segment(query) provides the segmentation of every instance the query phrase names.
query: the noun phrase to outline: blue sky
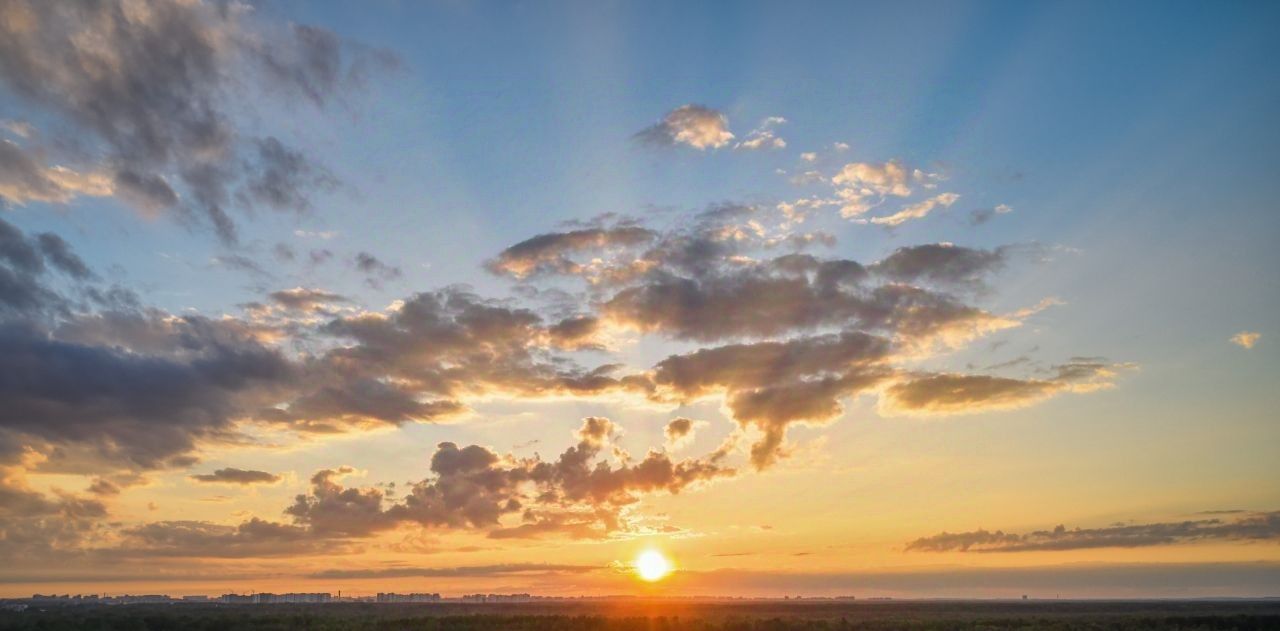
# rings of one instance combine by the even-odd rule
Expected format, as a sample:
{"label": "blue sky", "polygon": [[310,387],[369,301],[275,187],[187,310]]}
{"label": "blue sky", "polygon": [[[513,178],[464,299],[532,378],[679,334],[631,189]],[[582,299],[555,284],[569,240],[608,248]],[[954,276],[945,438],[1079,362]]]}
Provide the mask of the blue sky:
{"label": "blue sky", "polygon": [[[844,165],[901,163],[937,178],[852,219],[830,206],[811,211],[802,228],[831,234],[835,244],[812,253],[871,264],[909,246],[943,243],[982,252],[1013,252],[977,284],[951,288],[977,308],[1018,322],[939,352],[902,353],[890,381],[840,400],[841,413],[781,425],[798,457],[690,495],[644,497],[645,516],[727,544],[779,551],[807,537],[833,538],[855,515],[874,510],[889,516],[858,531],[857,550],[822,567],[831,571],[933,563],[938,556],[895,557],[886,549],[944,528],[1031,531],[1065,521],[1083,526],[1177,519],[1208,510],[1275,511],[1280,505],[1277,410],[1280,200],[1279,6],[1267,3],[909,2],[885,3],[502,3],[424,2],[317,3],[280,1],[254,7],[244,22],[263,33],[301,23],[334,33],[347,59],[378,58],[355,87],[333,91],[318,106],[229,62],[217,102],[240,138],[276,137],[333,176],[308,192],[310,207],[300,212],[232,208],[240,239],[233,244],[177,212],[141,213],[122,196],[77,195],[61,204],[7,196],[0,217],[28,235],[50,232],[63,237],[105,284],[118,283],[159,312],[249,323],[244,305],[296,286],[345,296],[337,320],[381,312],[418,292],[463,284],[482,297],[550,313],[508,276],[484,268],[507,248],[537,235],[570,232],[606,212],[630,218],[662,235],[683,234],[705,209],[737,204],[770,213],[800,198],[829,196]],[[240,418],[218,422],[254,438],[246,444],[201,434],[188,452],[209,467],[241,466],[283,473],[278,485],[200,508],[198,518],[222,528],[250,515],[273,520],[317,468],[352,465],[368,484],[421,479],[424,454],[444,440],[530,455],[558,453],[586,416],[608,417],[627,426],[619,441],[638,455],[663,443],[664,422],[676,415],[708,421],[693,450],[710,453],[733,427],[755,427],[731,410],[732,389],[718,395],[657,408],[654,400],[565,395],[543,398],[488,391],[464,402],[470,415],[446,422],[395,422],[324,439]],[[883,389],[924,375],[989,374],[1059,387],[1048,374],[1074,357],[1109,367],[1107,375],[1026,405],[982,402],[960,418],[892,420]],[[29,123],[40,136],[4,136],[27,149],[50,138],[48,153],[84,172],[119,167],[110,142],[67,112],[59,95],[31,98],[8,68],[0,88],[0,119]],[[747,339],[686,336],[639,321],[610,331],[603,354],[576,349],[561,359],[645,370],[669,357]],[[712,109],[735,139],[720,147],[654,146],[637,135],[689,103]],[[129,471],[146,479],[103,510],[142,522],[146,505],[195,496],[181,466]],[[1279,561],[1273,545],[1231,542],[1138,550],[1121,560],[1133,562]],[[340,345],[319,322],[298,320],[275,331],[269,346],[300,366]],[[757,542],[744,533],[763,520],[733,498],[754,492],[790,506],[786,543]],[[893,228],[865,223],[945,190],[959,199]],[[606,536],[608,548],[574,548],[571,557],[594,564],[657,531],[624,530]],[[68,472],[27,467],[22,487],[38,494],[73,485]],[[1011,566],[1107,561],[1106,555],[1057,556],[1041,551],[1003,556]],[[848,512],[828,511],[812,483],[838,475]],[[786,145],[754,151],[735,148],[756,129],[768,129]],[[597,314],[612,294],[577,294],[577,312]],[[397,273],[362,272],[354,267],[358,253],[369,253]],[[745,569],[788,572],[798,569],[775,559]],[[1242,331],[1261,335],[1248,349],[1228,341]],[[943,562],[992,564],[952,550]],[[724,569],[712,558],[687,560],[697,570]],[[572,273],[538,287],[579,287]],[[57,338],[65,313],[41,324]],[[84,466],[87,479],[124,473]],[[1013,316],[1048,299],[1055,303],[1033,314]],[[309,265],[309,253],[323,250],[333,258]],[[407,536],[402,523],[375,536]],[[360,560],[390,563],[384,549]],[[447,562],[463,565],[487,560],[463,555]],[[23,433],[10,442],[43,449]],[[827,179],[797,184],[807,170]],[[536,546],[513,553],[540,558]]]}

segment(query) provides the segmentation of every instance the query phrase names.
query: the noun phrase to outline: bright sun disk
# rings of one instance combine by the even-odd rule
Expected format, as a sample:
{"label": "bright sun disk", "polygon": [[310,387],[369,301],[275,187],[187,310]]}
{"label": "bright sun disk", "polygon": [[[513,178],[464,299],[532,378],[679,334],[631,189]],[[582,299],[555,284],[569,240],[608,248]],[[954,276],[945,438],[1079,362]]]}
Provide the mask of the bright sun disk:
{"label": "bright sun disk", "polygon": [[651,582],[660,580],[672,571],[671,562],[659,552],[655,550],[646,550],[637,557],[634,564],[637,573],[642,580]]}

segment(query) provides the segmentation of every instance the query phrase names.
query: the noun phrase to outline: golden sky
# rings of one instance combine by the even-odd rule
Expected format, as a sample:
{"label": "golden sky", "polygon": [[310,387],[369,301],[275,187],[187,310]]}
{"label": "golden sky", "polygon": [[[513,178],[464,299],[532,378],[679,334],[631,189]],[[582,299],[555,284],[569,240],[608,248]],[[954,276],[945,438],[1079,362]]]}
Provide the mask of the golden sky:
{"label": "golden sky", "polygon": [[[1275,595],[1280,582],[1280,429],[1276,424],[1275,157],[1259,151],[1280,82],[1234,80],[1276,44],[1240,6],[1212,16],[1161,16],[1141,43],[1094,58],[1068,42],[1115,43],[1105,29],[1063,4],[1021,8],[997,17],[965,3],[920,18],[887,4],[867,7],[886,27],[844,37],[831,25],[865,20],[744,6],[729,32],[705,6],[674,22],[669,7],[315,6],[128,0],[83,5],[16,0],[0,4],[0,597],[53,593],[320,591],[530,592],[548,595],[1164,596]],[[1167,44],[1194,27],[1210,52],[1198,59]],[[673,567],[641,581],[637,558],[658,552]],[[633,49],[672,29],[670,49]],[[782,41],[814,41],[801,58]]]}

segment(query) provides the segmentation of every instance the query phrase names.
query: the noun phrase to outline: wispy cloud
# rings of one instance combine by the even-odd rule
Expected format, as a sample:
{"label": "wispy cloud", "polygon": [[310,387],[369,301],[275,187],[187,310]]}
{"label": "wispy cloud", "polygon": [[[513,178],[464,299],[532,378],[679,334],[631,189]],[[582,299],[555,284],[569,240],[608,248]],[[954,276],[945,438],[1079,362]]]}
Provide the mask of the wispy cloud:
{"label": "wispy cloud", "polygon": [[1137,524],[1122,524],[1098,528],[1067,528],[1061,525],[1053,529],[1020,534],[981,530],[957,533],[943,533],[914,540],[906,545],[906,551],[1002,553],[1037,551],[1055,551],[1117,547],[1129,548],[1183,544],[1209,540],[1230,541],[1280,541],[1280,511],[1249,514],[1230,520],[1215,519]]}

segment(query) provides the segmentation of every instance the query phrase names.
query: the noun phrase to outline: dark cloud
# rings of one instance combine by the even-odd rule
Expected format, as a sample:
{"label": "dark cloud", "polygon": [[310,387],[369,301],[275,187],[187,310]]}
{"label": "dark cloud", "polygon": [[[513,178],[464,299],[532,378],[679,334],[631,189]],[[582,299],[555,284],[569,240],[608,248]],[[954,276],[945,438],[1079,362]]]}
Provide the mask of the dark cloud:
{"label": "dark cloud", "polygon": [[871,266],[871,271],[898,282],[926,282],[944,284],[968,284],[980,282],[985,276],[1001,267],[1007,259],[1007,248],[988,250],[974,249],[943,243],[898,248],[891,255]]}
{"label": "dark cloud", "polygon": [[1212,540],[1225,541],[1280,541],[1280,511],[1247,514],[1230,520],[1208,519],[1177,522],[1117,525],[1100,528],[1068,529],[1061,525],[1053,529],[1020,534],[981,530],[958,533],[943,533],[918,539],[907,544],[906,551],[941,552],[951,551],[970,552],[1004,552],[1051,551],[1119,547],[1128,548],[1183,544]]}
{"label": "dark cloud", "polygon": [[986,223],[998,215],[1010,213],[1013,209],[1010,206],[1002,204],[994,207],[974,209],[970,212],[969,219],[970,225],[976,226],[981,225]]}
{"label": "dark cloud", "polygon": [[705,425],[705,422],[700,422],[684,417],[678,417],[668,422],[664,428],[664,432],[665,443],[668,449],[675,450],[684,447],[693,441],[697,428],[701,425]]}
{"label": "dark cloud", "polygon": [[273,254],[280,262],[291,262],[297,259],[297,253],[292,247],[284,243],[277,243],[272,249]]}
{"label": "dark cloud", "polygon": [[336,179],[323,168],[312,163],[302,153],[288,148],[275,138],[255,140],[256,161],[250,171],[245,186],[250,203],[263,204],[270,208],[303,211],[310,207],[309,193],[314,190],[327,190],[337,185]]}
{"label": "dark cloud", "polygon": [[226,437],[232,432],[232,420],[268,396],[293,377],[292,367],[279,353],[225,330],[218,323],[194,317],[174,322],[143,322],[157,341],[172,345],[169,353],[152,355],[134,353],[115,348],[50,339],[45,331],[13,324],[0,327],[0,388],[0,436],[13,441],[34,441],[56,447],[85,449],[89,451],[59,458],[65,466],[106,461],[121,466],[155,468],[193,451],[198,440]]}
{"label": "dark cloud", "polygon": [[594,337],[601,327],[599,319],[594,316],[571,316],[547,328],[547,332],[553,345],[558,348],[569,350],[592,349],[602,350],[603,346],[594,341]]}
{"label": "dark cloud", "polygon": [[715,393],[723,393],[734,419],[744,426],[753,426],[762,431],[762,437],[752,448],[752,462],[760,469],[771,465],[784,453],[782,447],[787,426],[798,421],[822,422],[833,418],[842,413],[841,399],[872,387],[892,374],[884,364],[890,358],[891,344],[887,339],[860,332],[846,333],[794,339],[783,342],[762,342],[703,349],[688,354],[671,356],[658,363],[648,377],[651,388],[649,395],[651,399],[687,402]]}
{"label": "dark cloud", "polygon": [[372,254],[365,252],[359,252],[354,259],[354,268],[360,272],[366,274],[366,281],[371,287],[380,288],[383,281],[400,279],[404,274],[399,267],[390,265],[382,261]]}
{"label": "dark cloud", "polygon": [[629,248],[649,242],[657,236],[653,231],[638,226],[621,226],[610,228],[591,228],[566,232],[542,234],[516,244],[504,250],[494,259],[486,263],[486,268],[494,274],[505,275],[518,279],[547,274],[581,274],[586,269],[582,264],[574,262],[569,255],[596,253],[614,248]]}
{"label": "dark cloud", "polygon": [[[137,307],[136,297],[118,288],[98,286],[95,276],[62,239],[46,234],[30,238],[0,219],[0,402],[0,460],[13,460],[28,452],[42,454],[41,467],[90,473],[186,465],[200,440],[225,440],[236,434],[235,421],[284,393],[296,375],[296,366],[279,352],[260,343],[257,331],[240,320],[182,316]],[[89,303],[108,306],[104,312],[84,311],[88,305],[53,288],[48,271],[56,270],[75,281]]]}
{"label": "dark cloud", "polygon": [[192,480],[203,483],[214,483],[244,485],[261,484],[271,484],[279,481],[281,477],[266,471],[248,470],[229,467],[217,470],[208,474],[200,474],[189,476]]}
{"label": "dark cloud", "polygon": [[36,236],[38,245],[47,262],[60,271],[74,278],[83,280],[91,276],[90,270],[80,258],[71,249],[68,243],[59,236],[51,233],[43,233]]}
{"label": "dark cloud", "polygon": [[[236,229],[226,209],[233,196],[281,210],[306,208],[310,190],[327,187],[333,180],[307,157],[273,138],[255,138],[242,132],[232,114],[249,88],[291,99],[298,96],[321,106],[350,92],[371,67],[390,63],[388,55],[341,42],[334,34],[311,26],[261,23],[246,5],[216,2],[112,1],[66,4],[16,0],[6,3],[0,21],[0,79],[27,102],[60,116],[80,139],[85,138],[103,158],[80,173],[63,167],[45,167],[53,158],[38,147],[20,149],[8,142],[0,150],[0,194],[10,201],[66,201],[78,195],[116,194],[148,213],[172,209],[188,219],[201,218],[225,240],[235,240]],[[175,191],[174,182],[179,181],[184,194]]]}
{"label": "dark cloud", "polygon": [[211,261],[212,264],[234,270],[243,272],[260,279],[272,279],[274,276],[256,260],[243,254],[233,253],[228,253],[214,257]]}
{"label": "dark cloud", "polygon": [[186,557],[197,558],[294,557],[311,553],[340,554],[347,551],[344,545],[315,538],[304,529],[296,526],[253,518],[236,526],[232,526],[196,521],[172,521],[152,522],[124,529],[122,533],[124,540],[120,546],[99,551],[103,557]]}
{"label": "dark cloud", "polygon": [[[531,458],[513,459],[476,445],[463,447],[441,442],[431,460],[432,477],[411,486],[404,496],[393,503],[379,487],[344,487],[336,480],[351,469],[323,470],[313,476],[311,493],[300,495],[286,512],[312,532],[332,537],[361,537],[409,523],[426,527],[487,530],[493,538],[528,537],[554,533],[598,537],[634,527],[621,517],[618,510],[648,493],[677,493],[689,487],[735,473],[718,462],[721,456],[673,461],[660,452],[649,452],[643,459],[614,466],[598,458],[605,451],[616,428],[606,418],[587,418],[578,433],[579,442],[552,461]],[[522,525],[503,528],[501,518],[519,514]]]}
{"label": "dark cloud", "polygon": [[319,333],[344,343],[306,365],[308,387],[285,407],[265,411],[263,417],[291,422],[320,431],[335,431],[341,427],[426,420],[455,415],[465,410],[464,397],[491,394],[537,397],[558,394],[593,394],[623,388],[621,381],[611,376],[612,366],[586,370],[546,351],[547,341],[565,342],[565,328],[547,327],[534,311],[493,302],[457,288],[413,295],[389,313],[360,313],[336,318],[321,327]]}
{"label": "dark cloud", "polygon": [[893,413],[958,414],[1024,407],[1058,394],[1068,392],[1089,392],[1112,387],[1117,371],[1130,366],[1092,361],[1077,361],[1053,367],[1053,377],[1045,379],[1024,379],[993,376],[946,373],[920,376],[894,384],[886,390],[881,406],[884,411]]}
{"label": "dark cloud", "polygon": [[[774,249],[794,246],[798,234],[768,227],[781,219],[758,205],[716,204],[667,230],[654,230],[612,215],[563,232],[547,233],[513,246],[488,263],[489,270],[529,283],[551,277],[580,278],[593,313],[572,322],[610,332],[620,328],[697,343],[749,341],[698,350],[664,360],[647,373],[620,376],[612,386],[602,373],[598,382],[609,387],[643,392],[655,401],[684,403],[708,395],[722,396],[734,419],[745,429],[759,429],[761,438],[752,446],[753,462],[763,469],[783,455],[786,427],[795,422],[825,422],[843,413],[842,400],[898,377],[894,365],[900,357],[927,355],[936,348],[957,348],[982,335],[1016,326],[1042,306],[1000,316],[969,303],[968,297],[985,296],[985,281],[1012,258],[1013,247],[984,250],[946,244],[930,244],[901,248],[869,266],[850,259],[821,257],[799,251],[775,256]],[[1106,387],[1105,367],[1078,367],[1082,374],[1030,380],[986,376],[921,378],[897,383],[889,402],[919,411],[931,405],[957,411],[971,401],[985,400],[993,407],[1012,407],[1037,401],[1058,392]],[[881,167],[863,165],[857,177],[881,182],[891,193],[899,176],[906,182],[928,177],[891,164]],[[955,383],[950,391],[929,388]],[[843,331],[839,340],[828,332]]]}
{"label": "dark cloud", "polygon": [[[30,236],[5,220],[0,218],[0,324],[6,319],[27,320],[44,317],[55,311],[62,311],[72,306],[72,301],[51,287],[50,269],[59,272],[74,281],[89,281],[94,275],[62,238],[52,233],[42,233]],[[94,293],[92,297],[106,297],[101,293]]]}

